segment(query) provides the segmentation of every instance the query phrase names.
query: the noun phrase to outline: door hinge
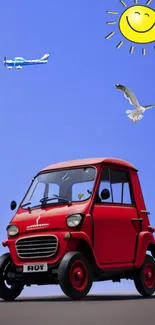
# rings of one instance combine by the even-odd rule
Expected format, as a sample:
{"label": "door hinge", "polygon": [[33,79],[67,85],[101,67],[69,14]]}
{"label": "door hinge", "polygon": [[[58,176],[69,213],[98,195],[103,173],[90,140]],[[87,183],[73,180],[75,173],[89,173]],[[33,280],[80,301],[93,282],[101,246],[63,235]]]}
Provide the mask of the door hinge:
{"label": "door hinge", "polygon": [[149,212],[145,210],[141,210],[141,213],[145,213],[149,215],[150,215],[150,212]]}
{"label": "door hinge", "polygon": [[142,222],[143,220],[143,218],[132,218],[132,221],[136,222],[137,221]]}

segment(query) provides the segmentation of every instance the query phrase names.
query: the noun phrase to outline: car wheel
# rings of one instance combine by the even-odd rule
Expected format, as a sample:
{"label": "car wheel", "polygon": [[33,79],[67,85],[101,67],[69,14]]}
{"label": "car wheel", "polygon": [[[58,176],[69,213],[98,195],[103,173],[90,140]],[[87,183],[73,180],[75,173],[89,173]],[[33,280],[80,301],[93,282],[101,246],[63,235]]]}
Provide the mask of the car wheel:
{"label": "car wheel", "polygon": [[152,256],[148,255],[146,255],[145,260],[142,266],[139,270],[137,270],[134,276],[134,280],[135,286],[137,290],[141,295],[145,297],[149,297],[153,295],[155,291],[155,262]]}
{"label": "car wheel", "polygon": [[15,285],[9,285],[7,275],[11,266],[12,262],[9,252],[0,257],[0,298],[6,301],[12,301],[16,299],[19,296],[23,289],[23,285],[19,285],[13,284]]}
{"label": "car wheel", "polygon": [[63,292],[69,297],[75,300],[78,300],[82,298],[87,295],[91,288],[93,280],[92,279],[92,271],[89,263],[87,260],[81,253],[77,252],[70,252],[65,255],[62,260],[59,266],[58,274],[58,278],[60,286]]}

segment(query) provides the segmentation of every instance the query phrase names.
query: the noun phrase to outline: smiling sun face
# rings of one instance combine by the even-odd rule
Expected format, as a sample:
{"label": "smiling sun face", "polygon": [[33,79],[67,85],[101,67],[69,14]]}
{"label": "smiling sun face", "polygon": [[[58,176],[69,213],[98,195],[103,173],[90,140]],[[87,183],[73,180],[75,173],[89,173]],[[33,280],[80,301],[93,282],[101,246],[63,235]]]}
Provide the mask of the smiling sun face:
{"label": "smiling sun face", "polygon": [[[138,0],[134,0],[136,4],[132,6],[127,8],[122,14],[119,19],[118,26],[121,33],[128,41],[139,44],[147,44],[155,41],[155,11],[147,6],[152,0],[148,0],[146,4],[147,5],[138,5]],[[116,33],[112,32],[104,38],[108,39]],[[115,47],[119,48],[123,45],[124,41],[120,41],[118,45]],[[134,47],[135,46],[131,46],[130,49],[130,53],[133,53]],[[121,4],[125,7],[127,7],[125,3],[121,0],[120,0]],[[109,14],[119,14],[116,12],[108,11]],[[112,21],[111,22],[107,22],[107,24],[116,24],[116,22]],[[146,51],[143,47],[142,51],[142,55],[143,53],[145,56]]]}
{"label": "smiling sun face", "polygon": [[137,43],[147,43],[154,42],[155,40],[155,11],[152,9],[142,5],[137,5],[131,7],[124,11],[124,12],[120,18],[119,22],[119,26],[120,30],[124,37],[130,41]]}

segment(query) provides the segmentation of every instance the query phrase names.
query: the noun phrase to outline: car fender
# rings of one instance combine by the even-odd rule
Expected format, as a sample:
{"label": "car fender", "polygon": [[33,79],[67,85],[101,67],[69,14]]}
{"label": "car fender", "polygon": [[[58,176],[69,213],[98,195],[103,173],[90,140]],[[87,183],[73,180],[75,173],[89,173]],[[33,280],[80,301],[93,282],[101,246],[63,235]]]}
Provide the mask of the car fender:
{"label": "car fender", "polygon": [[144,261],[146,253],[147,250],[149,245],[151,244],[155,245],[155,241],[154,237],[152,233],[147,231],[144,231],[140,233],[138,238],[137,251],[135,262],[135,267],[137,268],[141,267]]}
{"label": "car fender", "polygon": [[70,239],[68,240],[73,241],[74,241],[74,240],[79,242],[80,240],[84,240],[89,246],[91,250],[92,254],[94,258],[94,262],[95,261],[98,268],[100,268],[100,266],[98,260],[96,258],[96,256],[95,256],[93,247],[91,241],[85,232],[70,232]]}

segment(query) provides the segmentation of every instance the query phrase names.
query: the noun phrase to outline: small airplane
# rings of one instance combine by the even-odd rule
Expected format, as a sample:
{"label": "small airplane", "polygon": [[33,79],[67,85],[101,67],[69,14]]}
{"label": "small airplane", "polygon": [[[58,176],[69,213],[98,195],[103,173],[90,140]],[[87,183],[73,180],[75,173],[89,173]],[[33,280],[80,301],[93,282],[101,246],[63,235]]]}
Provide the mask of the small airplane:
{"label": "small airplane", "polygon": [[49,53],[45,54],[39,59],[29,60],[25,59],[22,57],[16,57],[11,60],[7,60],[5,56],[4,59],[4,66],[8,68],[6,69],[13,69],[11,68],[16,67],[18,69],[22,69],[23,66],[31,65],[44,64],[48,62],[49,54],[47,54]]}

